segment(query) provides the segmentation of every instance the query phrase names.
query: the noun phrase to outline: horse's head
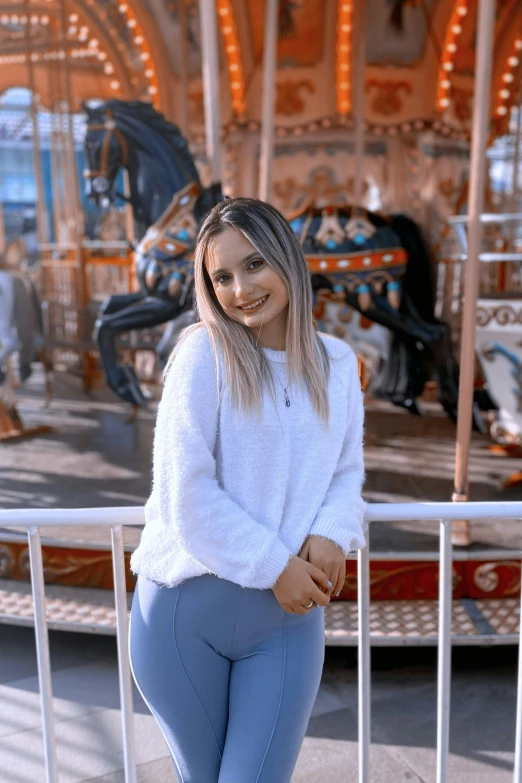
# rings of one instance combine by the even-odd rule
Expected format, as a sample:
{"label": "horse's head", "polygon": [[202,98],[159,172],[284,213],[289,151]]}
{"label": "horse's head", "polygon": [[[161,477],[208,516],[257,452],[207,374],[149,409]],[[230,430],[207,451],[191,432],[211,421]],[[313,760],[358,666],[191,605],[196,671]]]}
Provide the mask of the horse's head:
{"label": "horse's head", "polygon": [[114,199],[114,187],[117,174],[119,169],[127,165],[128,149],[125,137],[118,128],[112,110],[107,106],[102,106],[98,108],[90,108],[84,105],[84,110],[87,116],[87,131],[84,144],[84,149],[87,166],[84,175],[86,182],[85,191],[88,198],[103,207],[107,207]]}

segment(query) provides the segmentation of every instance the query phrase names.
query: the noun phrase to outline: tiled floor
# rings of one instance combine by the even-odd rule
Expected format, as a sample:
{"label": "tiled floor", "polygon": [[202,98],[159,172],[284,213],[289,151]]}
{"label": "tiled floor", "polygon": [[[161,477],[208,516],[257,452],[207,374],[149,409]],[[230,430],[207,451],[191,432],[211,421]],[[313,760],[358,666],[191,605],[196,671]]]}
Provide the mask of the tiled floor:
{"label": "tiled floor", "polygon": [[[51,632],[51,655],[60,783],[124,783],[115,648],[114,638]],[[436,652],[432,650],[398,650],[373,650],[371,783],[431,783],[435,781],[435,756]],[[507,783],[512,780],[516,685],[516,652],[513,647],[493,650],[454,650],[450,779],[464,783]],[[291,783],[357,783],[357,675],[355,650],[329,648],[327,652],[322,683]],[[33,632],[26,628],[0,626],[0,780],[5,783],[45,783]],[[177,783],[162,735],[136,690],[134,694],[138,783]]]}

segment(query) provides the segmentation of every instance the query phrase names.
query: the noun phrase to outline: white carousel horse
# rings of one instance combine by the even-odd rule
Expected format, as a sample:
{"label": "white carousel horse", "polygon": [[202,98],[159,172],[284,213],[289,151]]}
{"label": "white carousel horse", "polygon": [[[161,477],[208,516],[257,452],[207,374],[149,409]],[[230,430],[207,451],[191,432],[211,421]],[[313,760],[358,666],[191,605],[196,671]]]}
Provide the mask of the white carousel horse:
{"label": "white carousel horse", "polygon": [[[23,383],[31,374],[33,361],[41,360],[45,370],[46,402],[50,403],[51,391],[48,372],[50,367],[44,352],[44,339],[41,306],[35,286],[27,273],[19,272],[25,257],[23,240],[15,240],[6,250],[5,258],[0,271],[0,387],[4,384],[12,385],[12,373],[8,373],[8,360],[17,351],[19,356],[19,380]],[[3,393],[11,399],[13,392],[3,388]]]}

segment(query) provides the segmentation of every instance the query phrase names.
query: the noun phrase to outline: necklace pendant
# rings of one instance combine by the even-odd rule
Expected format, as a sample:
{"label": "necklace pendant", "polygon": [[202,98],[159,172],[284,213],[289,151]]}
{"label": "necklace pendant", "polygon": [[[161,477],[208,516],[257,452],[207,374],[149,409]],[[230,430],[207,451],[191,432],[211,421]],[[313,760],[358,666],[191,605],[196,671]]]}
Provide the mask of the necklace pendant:
{"label": "necklace pendant", "polygon": [[285,404],[288,408],[291,404],[287,394],[286,389],[285,390]]}

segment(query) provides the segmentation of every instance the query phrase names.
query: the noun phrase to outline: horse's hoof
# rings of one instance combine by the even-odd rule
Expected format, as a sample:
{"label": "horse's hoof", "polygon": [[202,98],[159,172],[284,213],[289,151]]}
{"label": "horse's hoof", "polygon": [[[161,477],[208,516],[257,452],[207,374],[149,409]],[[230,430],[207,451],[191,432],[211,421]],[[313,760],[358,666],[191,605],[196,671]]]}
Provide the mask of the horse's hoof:
{"label": "horse's hoof", "polygon": [[114,391],[121,400],[135,406],[143,408],[147,406],[148,399],[143,393],[140,387],[138,379],[133,369],[129,367],[118,366],[109,372],[107,377],[110,388]]}
{"label": "horse's hoof", "polygon": [[32,368],[30,364],[26,363],[21,363],[19,368],[19,372],[20,380],[23,384],[32,374]]}

